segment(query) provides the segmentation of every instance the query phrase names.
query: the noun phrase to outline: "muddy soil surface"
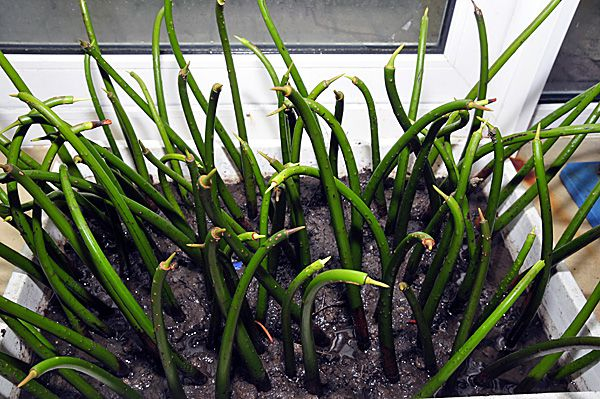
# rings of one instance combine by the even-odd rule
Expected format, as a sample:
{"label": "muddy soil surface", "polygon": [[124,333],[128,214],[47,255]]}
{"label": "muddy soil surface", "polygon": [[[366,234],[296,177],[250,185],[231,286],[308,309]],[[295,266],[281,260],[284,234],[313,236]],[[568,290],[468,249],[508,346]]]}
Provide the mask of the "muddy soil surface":
{"label": "muddy soil surface", "polygon": [[[316,301],[314,320],[332,339],[332,346],[319,348],[321,377],[325,385],[324,398],[400,398],[412,396],[430,377],[425,368],[421,353],[416,344],[417,332],[410,309],[403,295],[395,287],[393,324],[401,377],[399,383],[391,384],[386,381],[381,368],[374,315],[378,292],[374,287],[364,287],[362,293],[370,326],[371,348],[364,351],[358,349],[345,303],[345,288],[339,284],[323,288]],[[184,378],[185,390],[189,398],[208,398],[213,396],[216,365],[216,352],[205,346],[208,330],[210,310],[199,265],[193,264],[183,253],[176,257],[178,267],[169,273],[168,281],[185,314],[185,320],[178,322],[166,315],[166,322],[171,342],[180,353],[207,373],[209,380],[205,385],[198,386]],[[90,332],[92,338],[108,348],[127,364],[130,371],[123,381],[142,392],[145,398],[169,398],[166,381],[162,375],[160,362],[149,354],[123,317],[116,311],[106,319],[115,332],[115,338],[106,338]],[[274,338],[273,344],[264,339],[265,351],[261,356],[273,386],[269,392],[260,392],[243,378],[240,369],[234,373],[233,390],[235,398],[303,398],[312,397],[303,389],[300,345],[296,344],[298,371],[298,378],[289,379],[283,371],[280,327],[280,307],[271,300],[266,326]],[[445,394],[461,396],[496,393],[510,393],[526,372],[528,368],[518,368],[483,386],[476,385],[473,378],[483,367],[498,357],[499,351],[504,349],[502,334],[516,321],[517,313],[510,312],[481,344],[467,364],[453,391]],[[327,267],[339,267],[336,246],[329,220],[329,211],[316,180],[302,179],[302,195],[313,259],[333,256]],[[136,251],[128,251],[128,265],[121,259],[113,236],[96,223],[94,230],[102,246],[130,289],[150,315],[150,279]],[[450,311],[450,305],[466,268],[466,247],[463,247],[452,281],[445,294],[432,328],[435,350],[439,365],[448,359],[460,317]],[[490,297],[512,260],[497,236],[494,240],[494,250],[482,303]],[[365,229],[362,269],[375,278],[380,277],[380,263],[378,251],[370,231]],[[420,189],[413,206],[409,231],[421,230],[430,211],[427,192]],[[277,277],[284,288],[294,276],[297,267],[282,253]],[[77,393],[54,374],[42,378],[50,383],[53,389],[64,398],[77,397]],[[519,345],[546,340],[540,321],[536,319]],[[177,247],[155,233],[153,239],[159,260],[165,258]],[[84,269],[84,279],[91,291],[107,303],[111,303],[106,294]],[[436,250],[425,254],[420,273],[413,286],[417,294],[424,274]],[[567,383],[544,382],[537,391],[565,391]],[[47,313],[53,319],[65,322],[57,302],[53,299]],[[49,336],[60,349],[60,354],[82,356],[79,352]],[[243,204],[242,187],[238,185],[231,187],[238,202]],[[252,305],[256,301],[257,285],[253,282],[248,298]],[[186,208],[188,220],[194,225],[192,211]],[[117,397],[102,386],[101,391],[108,397]],[[73,253],[67,249],[75,265],[80,264]],[[299,332],[294,325],[296,336],[299,343]],[[345,203],[345,210],[349,216],[349,205]],[[387,189],[388,199],[392,187]]]}

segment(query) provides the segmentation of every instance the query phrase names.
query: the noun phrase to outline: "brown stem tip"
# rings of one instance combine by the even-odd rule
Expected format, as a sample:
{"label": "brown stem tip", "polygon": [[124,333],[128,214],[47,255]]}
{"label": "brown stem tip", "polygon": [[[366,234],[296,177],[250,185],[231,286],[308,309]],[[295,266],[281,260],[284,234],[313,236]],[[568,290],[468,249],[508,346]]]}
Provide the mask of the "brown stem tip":
{"label": "brown stem tip", "polygon": [[423,246],[429,250],[430,251],[432,250],[435,244],[435,240],[432,238],[423,238],[421,242]]}
{"label": "brown stem tip", "polygon": [[17,386],[18,388],[22,388],[25,385],[30,381],[34,379],[38,376],[38,372],[37,371],[32,369],[29,373]]}
{"label": "brown stem tip", "polygon": [[290,85],[286,85],[284,86],[280,86],[274,87],[270,90],[281,92],[285,95],[284,96],[288,97],[292,94],[293,90],[291,86]]}

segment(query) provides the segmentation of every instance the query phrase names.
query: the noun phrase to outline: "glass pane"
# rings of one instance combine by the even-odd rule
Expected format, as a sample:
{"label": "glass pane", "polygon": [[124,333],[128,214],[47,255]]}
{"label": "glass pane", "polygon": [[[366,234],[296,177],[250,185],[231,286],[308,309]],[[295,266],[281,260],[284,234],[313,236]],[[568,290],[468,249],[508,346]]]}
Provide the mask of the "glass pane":
{"label": "glass pane", "polygon": [[544,89],[544,93],[579,92],[600,81],[600,0],[580,0],[579,5]]}
{"label": "glass pane", "polygon": [[[440,39],[447,0],[268,0],[269,8],[282,36],[289,45],[394,45],[401,42],[415,43],[418,38],[420,19],[425,6],[429,6],[429,42],[435,44]],[[19,2],[12,0],[0,0],[0,6],[3,11],[0,15],[0,46],[36,44],[71,45],[85,37],[77,0],[31,0]],[[135,44],[148,44],[151,39],[152,25],[156,11],[163,4],[163,0],[87,0],[99,40],[103,45]],[[215,44],[219,42],[214,15],[214,0],[177,0],[174,6],[174,16],[179,38],[182,43],[206,45]],[[265,28],[255,0],[229,0],[225,9],[229,33],[246,37],[256,43],[270,43],[270,38]]]}

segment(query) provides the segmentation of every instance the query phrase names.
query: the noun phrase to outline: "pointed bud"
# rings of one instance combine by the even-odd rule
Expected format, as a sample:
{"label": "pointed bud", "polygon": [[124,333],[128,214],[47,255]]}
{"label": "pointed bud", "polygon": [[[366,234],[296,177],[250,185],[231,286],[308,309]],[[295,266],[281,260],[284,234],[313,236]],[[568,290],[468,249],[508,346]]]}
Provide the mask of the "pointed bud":
{"label": "pointed bud", "polygon": [[365,279],[364,284],[372,285],[384,288],[389,288],[391,287],[387,284],[373,279],[368,276]]}

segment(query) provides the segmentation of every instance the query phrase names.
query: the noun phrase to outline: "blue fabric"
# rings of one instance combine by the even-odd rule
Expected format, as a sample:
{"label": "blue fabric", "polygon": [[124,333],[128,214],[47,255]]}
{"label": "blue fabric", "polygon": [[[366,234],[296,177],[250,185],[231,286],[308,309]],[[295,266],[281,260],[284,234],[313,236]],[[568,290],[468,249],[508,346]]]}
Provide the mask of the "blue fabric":
{"label": "blue fabric", "polygon": [[[580,207],[594,187],[600,179],[599,170],[600,172],[600,162],[576,162],[567,164],[560,173],[560,177],[562,182],[576,204]],[[597,201],[587,215],[587,219],[593,228],[600,224],[600,201]]]}

